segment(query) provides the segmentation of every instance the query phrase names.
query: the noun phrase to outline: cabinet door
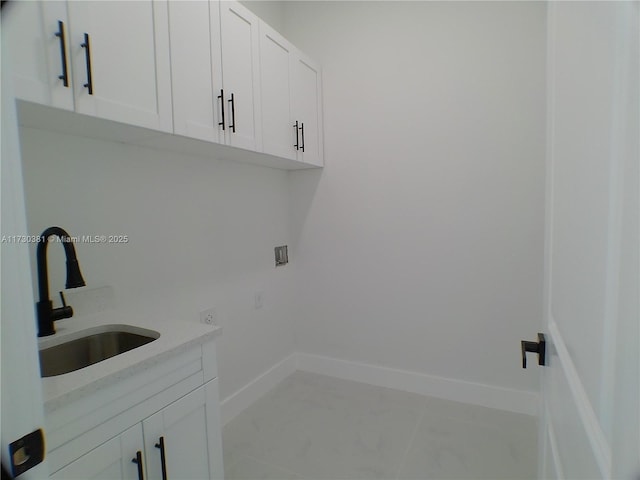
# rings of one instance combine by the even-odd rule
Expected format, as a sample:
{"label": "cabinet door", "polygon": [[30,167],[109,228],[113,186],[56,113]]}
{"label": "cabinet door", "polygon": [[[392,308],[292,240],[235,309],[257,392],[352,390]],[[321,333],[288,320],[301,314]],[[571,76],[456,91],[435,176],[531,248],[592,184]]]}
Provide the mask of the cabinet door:
{"label": "cabinet door", "polygon": [[321,72],[318,65],[297,51],[293,57],[293,118],[299,122],[301,127],[300,136],[301,147],[298,151],[298,159],[306,163],[318,166],[323,166],[322,98],[321,83]]}
{"label": "cabinet door", "polygon": [[69,23],[67,19],[67,6],[65,1],[54,1],[44,2],[26,1],[24,2],[13,2],[4,7],[12,9],[11,22],[7,22],[11,44],[12,73],[14,78],[14,92],[17,98],[73,111],[74,105],[71,84],[71,67],[69,61]]}
{"label": "cabinet door", "polygon": [[221,36],[221,41],[223,84],[225,98],[224,106],[226,114],[226,125],[225,132],[227,144],[255,151],[260,151],[262,143],[260,116],[259,61],[259,45],[258,18],[247,9],[237,2],[222,1],[219,8]]}
{"label": "cabinet door", "polygon": [[127,2],[102,1],[68,1],[68,10],[71,27],[71,52],[74,75],[75,106],[76,112],[164,131],[172,131],[170,71],[167,2],[158,0],[139,0]]}
{"label": "cabinet door", "polygon": [[292,45],[264,22],[260,22],[260,76],[262,107],[262,120],[263,152],[285,158],[296,159],[297,132],[291,113],[291,63]]}
{"label": "cabinet door", "polygon": [[143,425],[147,463],[148,478],[163,478],[162,467],[166,469],[166,478],[193,479],[223,479],[222,450],[218,401],[218,390],[217,379],[215,379],[180,399],[143,421]]}
{"label": "cabinet door", "polygon": [[210,24],[210,9],[218,10],[218,4],[205,1],[170,1],[169,6],[169,13],[174,132],[178,134],[207,141],[221,142],[221,129],[219,116],[222,99],[217,98],[222,87],[221,64],[219,46],[219,41],[215,43],[217,49],[212,51],[211,37],[219,36],[219,23]]}
{"label": "cabinet door", "polygon": [[142,427],[139,423],[124,432],[101,445],[53,474],[50,478],[56,480],[139,480],[138,465],[131,460],[136,459],[137,451],[142,453],[143,445]]}

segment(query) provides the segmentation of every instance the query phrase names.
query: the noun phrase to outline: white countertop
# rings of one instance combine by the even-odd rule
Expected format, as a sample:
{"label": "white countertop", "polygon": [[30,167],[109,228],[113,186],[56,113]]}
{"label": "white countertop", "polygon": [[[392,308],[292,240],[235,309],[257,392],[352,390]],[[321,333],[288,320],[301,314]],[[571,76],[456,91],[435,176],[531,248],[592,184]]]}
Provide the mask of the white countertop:
{"label": "white countertop", "polygon": [[188,350],[195,346],[205,343],[221,334],[222,329],[215,326],[169,319],[135,317],[112,311],[108,311],[84,317],[74,317],[55,322],[56,334],[38,339],[40,349],[55,345],[82,336],[79,332],[86,329],[108,325],[126,325],[150,330],[160,333],[159,338],[147,344],[76,371],[61,375],[42,378],[43,401],[45,413],[51,411],[111,384],[124,379],[172,356]]}

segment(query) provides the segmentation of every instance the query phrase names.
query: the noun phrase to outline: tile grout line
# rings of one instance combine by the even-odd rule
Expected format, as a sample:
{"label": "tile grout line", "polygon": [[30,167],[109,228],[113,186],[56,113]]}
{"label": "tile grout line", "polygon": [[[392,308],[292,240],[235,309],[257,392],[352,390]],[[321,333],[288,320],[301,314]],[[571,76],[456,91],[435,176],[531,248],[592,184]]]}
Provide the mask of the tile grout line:
{"label": "tile grout line", "polygon": [[409,455],[418,431],[423,421],[426,411],[426,403],[420,414],[420,417],[413,430],[410,440],[406,449],[403,455],[396,474],[395,476],[395,480],[399,480],[399,476],[407,460]]}

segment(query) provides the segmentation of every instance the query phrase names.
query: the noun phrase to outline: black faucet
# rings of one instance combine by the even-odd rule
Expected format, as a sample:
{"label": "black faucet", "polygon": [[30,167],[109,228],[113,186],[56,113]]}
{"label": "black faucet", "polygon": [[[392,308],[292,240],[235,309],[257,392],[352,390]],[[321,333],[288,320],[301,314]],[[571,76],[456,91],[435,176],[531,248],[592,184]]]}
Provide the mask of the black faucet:
{"label": "black faucet", "polygon": [[73,316],[73,309],[67,305],[61,291],[63,306],[58,308],[53,308],[53,304],[49,296],[47,261],[46,255],[49,237],[55,235],[62,241],[65,252],[67,273],[66,288],[74,288],[85,286],[85,282],[81,274],[74,247],[70,235],[62,228],[53,226],[46,229],[41,235],[37,248],[37,264],[39,295],[39,300],[37,304],[38,338],[55,334],[54,321]]}

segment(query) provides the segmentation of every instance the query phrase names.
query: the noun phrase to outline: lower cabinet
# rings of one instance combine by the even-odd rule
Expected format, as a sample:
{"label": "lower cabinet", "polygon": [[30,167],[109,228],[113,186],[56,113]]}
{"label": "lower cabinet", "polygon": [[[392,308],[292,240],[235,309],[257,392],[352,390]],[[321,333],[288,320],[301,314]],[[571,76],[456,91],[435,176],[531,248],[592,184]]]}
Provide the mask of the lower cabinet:
{"label": "lower cabinet", "polygon": [[112,480],[129,479],[133,480],[138,478],[138,466],[132,460],[137,458],[137,452],[142,453],[143,439],[142,424],[138,423],[124,432],[101,445],[55,473],[50,478],[58,480],[71,480],[108,479]]}
{"label": "lower cabinet", "polygon": [[141,451],[142,445],[142,424],[137,424],[119,435],[104,443],[52,475],[51,478],[59,480],[92,479],[138,479],[137,466],[131,460],[136,457],[136,451]]}
{"label": "lower cabinet", "polygon": [[221,432],[218,401],[218,378],[210,381],[102,444],[53,474],[50,478],[59,480],[88,479],[166,480],[171,479],[223,479]]}
{"label": "lower cabinet", "polygon": [[221,453],[222,449],[220,437],[220,421],[217,404],[218,394],[217,378],[197,389],[146,419],[142,422],[146,459],[147,479],[223,479],[223,474]]}

